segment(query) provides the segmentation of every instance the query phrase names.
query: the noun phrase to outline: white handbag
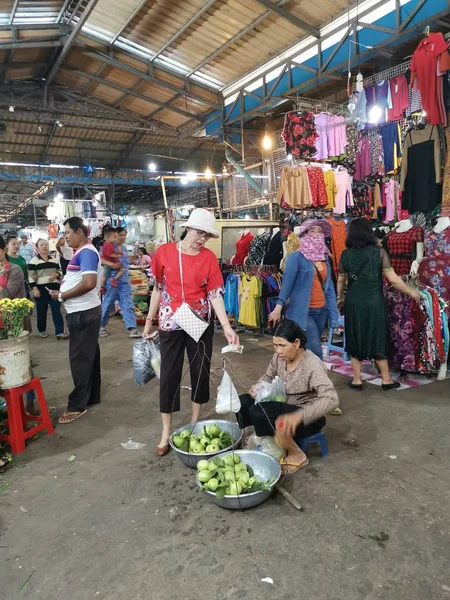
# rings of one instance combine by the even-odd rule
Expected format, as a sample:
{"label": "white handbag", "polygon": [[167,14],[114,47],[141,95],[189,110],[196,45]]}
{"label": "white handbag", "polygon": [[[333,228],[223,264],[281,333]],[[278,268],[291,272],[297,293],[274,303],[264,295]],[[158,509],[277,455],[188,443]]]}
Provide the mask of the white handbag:
{"label": "white handbag", "polygon": [[198,343],[198,342],[209,325],[210,324],[197,314],[185,300],[182,265],[181,248],[181,241],[179,247],[179,261],[182,296],[182,304],[176,311],[173,316],[173,319],[177,325]]}

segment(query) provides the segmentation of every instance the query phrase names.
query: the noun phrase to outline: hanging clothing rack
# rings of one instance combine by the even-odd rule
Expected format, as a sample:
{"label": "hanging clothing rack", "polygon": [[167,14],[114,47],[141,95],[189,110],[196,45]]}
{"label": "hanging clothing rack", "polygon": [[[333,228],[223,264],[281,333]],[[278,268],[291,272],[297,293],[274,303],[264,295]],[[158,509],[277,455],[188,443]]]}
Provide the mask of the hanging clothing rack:
{"label": "hanging clothing rack", "polygon": [[308,110],[313,111],[326,112],[332,114],[343,114],[346,109],[346,104],[340,104],[327,101],[310,98],[302,97],[297,95],[295,98],[295,101],[293,105],[293,110]]}
{"label": "hanging clothing rack", "polygon": [[364,87],[378,83],[382,81],[391,79],[398,76],[406,73],[409,68],[410,64],[410,60],[409,60],[370,76],[364,79],[363,82]]}

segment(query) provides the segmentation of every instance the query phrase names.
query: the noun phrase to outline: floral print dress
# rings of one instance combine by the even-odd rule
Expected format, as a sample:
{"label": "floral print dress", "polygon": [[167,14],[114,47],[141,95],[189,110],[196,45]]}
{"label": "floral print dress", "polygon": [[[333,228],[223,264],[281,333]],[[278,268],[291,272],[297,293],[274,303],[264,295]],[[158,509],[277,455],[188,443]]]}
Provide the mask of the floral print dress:
{"label": "floral print dress", "polygon": [[434,289],[438,294],[447,304],[446,312],[450,317],[450,311],[449,307],[450,303],[450,227],[438,233],[432,229],[425,232],[424,246],[425,248],[425,256],[420,263],[418,272],[421,283]]}
{"label": "floral print dress", "polygon": [[282,137],[286,145],[286,154],[290,154],[296,158],[306,158],[311,157],[316,154],[317,150],[316,145],[316,141],[319,136],[316,127],[313,113],[309,111],[291,111],[286,113],[284,127],[282,133]]}

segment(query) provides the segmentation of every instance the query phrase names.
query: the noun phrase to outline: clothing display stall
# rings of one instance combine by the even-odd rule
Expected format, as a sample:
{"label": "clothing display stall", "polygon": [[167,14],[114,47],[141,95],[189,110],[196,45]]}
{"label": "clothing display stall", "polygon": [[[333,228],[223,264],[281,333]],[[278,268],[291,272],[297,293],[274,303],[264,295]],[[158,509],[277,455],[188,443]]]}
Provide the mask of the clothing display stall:
{"label": "clothing display stall", "polygon": [[275,309],[275,301],[281,288],[281,275],[276,270],[269,267],[263,266],[249,270],[237,272],[224,270],[225,290],[224,299],[227,313],[235,318],[236,323],[251,328],[262,329],[266,328],[268,315]]}

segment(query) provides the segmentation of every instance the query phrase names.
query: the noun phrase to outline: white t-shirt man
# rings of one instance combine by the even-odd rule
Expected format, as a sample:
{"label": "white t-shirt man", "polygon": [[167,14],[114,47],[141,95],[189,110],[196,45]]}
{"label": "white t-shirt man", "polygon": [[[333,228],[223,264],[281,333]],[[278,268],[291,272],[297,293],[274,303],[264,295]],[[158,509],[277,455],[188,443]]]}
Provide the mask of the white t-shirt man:
{"label": "white t-shirt man", "polygon": [[99,294],[101,281],[101,263],[99,254],[96,249],[92,244],[87,244],[74,253],[67,267],[67,271],[60,288],[61,293],[71,290],[81,283],[83,275],[88,274],[97,274],[97,283],[95,288],[83,295],[65,300],[64,304],[67,314],[78,312],[86,311],[100,306],[101,302]]}

